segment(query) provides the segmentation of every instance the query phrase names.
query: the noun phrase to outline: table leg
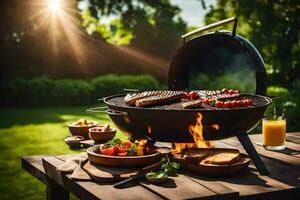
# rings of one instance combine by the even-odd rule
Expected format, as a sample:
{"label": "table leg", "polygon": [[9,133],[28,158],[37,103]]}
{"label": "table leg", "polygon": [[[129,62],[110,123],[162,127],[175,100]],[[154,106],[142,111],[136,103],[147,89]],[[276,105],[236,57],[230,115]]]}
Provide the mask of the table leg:
{"label": "table leg", "polygon": [[69,200],[69,192],[55,182],[49,178],[47,179],[46,190],[46,199],[49,200]]}

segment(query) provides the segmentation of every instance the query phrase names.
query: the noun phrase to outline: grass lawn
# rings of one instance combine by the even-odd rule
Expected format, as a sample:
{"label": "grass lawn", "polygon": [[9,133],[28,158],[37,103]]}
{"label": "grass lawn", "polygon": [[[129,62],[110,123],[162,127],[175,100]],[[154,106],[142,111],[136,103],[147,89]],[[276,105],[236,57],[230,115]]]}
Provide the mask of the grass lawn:
{"label": "grass lawn", "polygon": [[[105,113],[89,113],[85,111],[88,107],[58,107],[56,108],[37,108],[15,109],[2,109],[0,112],[1,117],[0,128],[0,145],[1,149],[0,164],[0,195],[1,199],[24,199],[28,200],[45,199],[45,186],[21,168],[21,157],[27,155],[52,154],[65,154],[78,153],[85,150],[70,150],[63,140],[69,133],[67,125],[69,121],[75,121],[80,118],[92,119],[102,123],[109,123],[113,125]],[[125,138],[125,136],[119,132],[116,137]]]}

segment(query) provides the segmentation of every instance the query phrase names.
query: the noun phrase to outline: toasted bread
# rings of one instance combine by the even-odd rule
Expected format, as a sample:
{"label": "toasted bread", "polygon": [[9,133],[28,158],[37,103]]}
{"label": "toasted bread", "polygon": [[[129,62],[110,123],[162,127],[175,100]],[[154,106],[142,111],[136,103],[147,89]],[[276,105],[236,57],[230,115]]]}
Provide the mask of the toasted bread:
{"label": "toasted bread", "polygon": [[193,163],[196,164],[200,162],[212,153],[211,152],[210,150],[200,151],[196,149],[197,150],[191,149],[188,150],[183,152],[183,157],[185,161],[189,163]]}
{"label": "toasted bread", "polygon": [[232,150],[221,151],[217,151],[207,157],[203,160],[201,162],[202,164],[206,164],[223,165],[228,165],[236,163],[240,158],[240,154],[238,150],[236,150],[232,149]]}

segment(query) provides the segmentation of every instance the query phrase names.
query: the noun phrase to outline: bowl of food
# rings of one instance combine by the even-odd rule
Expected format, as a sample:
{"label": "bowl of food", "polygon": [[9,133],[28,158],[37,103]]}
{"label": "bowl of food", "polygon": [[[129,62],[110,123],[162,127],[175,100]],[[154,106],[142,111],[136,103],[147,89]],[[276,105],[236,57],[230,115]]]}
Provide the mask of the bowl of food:
{"label": "bowl of food", "polygon": [[82,136],[75,135],[77,136],[70,136],[66,138],[64,139],[66,140],[64,140],[66,144],[70,146],[72,148],[78,148],[82,145],[81,144],[80,142],[84,140],[84,137]]}
{"label": "bowl of food", "polygon": [[73,122],[68,125],[70,133],[74,136],[76,135],[83,136],[85,138],[89,138],[89,129],[98,125],[98,123],[94,121],[90,121],[85,119],[80,119],[79,121]]}
{"label": "bowl of food", "polygon": [[89,129],[89,135],[90,139],[94,140],[96,144],[103,143],[108,142],[108,141],[113,139],[115,137],[116,133],[116,129],[109,126],[109,124],[106,124],[102,126],[97,126]]}
{"label": "bowl of food", "polygon": [[90,162],[96,164],[106,166],[115,167],[144,166],[152,164],[159,162],[161,158],[161,154],[155,148],[148,145],[142,141],[137,142],[133,142],[126,140],[122,141],[122,140],[116,138],[104,144],[98,145],[93,146],[87,149],[88,158]]}

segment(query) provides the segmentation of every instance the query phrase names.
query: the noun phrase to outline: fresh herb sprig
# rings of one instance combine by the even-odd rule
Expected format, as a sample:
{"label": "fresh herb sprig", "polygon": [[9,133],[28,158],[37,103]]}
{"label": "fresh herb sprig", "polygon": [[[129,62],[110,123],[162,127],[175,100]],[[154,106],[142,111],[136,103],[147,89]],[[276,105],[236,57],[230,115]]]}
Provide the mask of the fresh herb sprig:
{"label": "fresh herb sprig", "polygon": [[162,163],[160,170],[156,172],[151,172],[146,174],[146,177],[151,177],[152,179],[156,179],[167,178],[169,176],[176,176],[180,168],[180,164],[175,162],[172,162],[168,156],[167,154],[165,157],[163,157],[161,161]]}

